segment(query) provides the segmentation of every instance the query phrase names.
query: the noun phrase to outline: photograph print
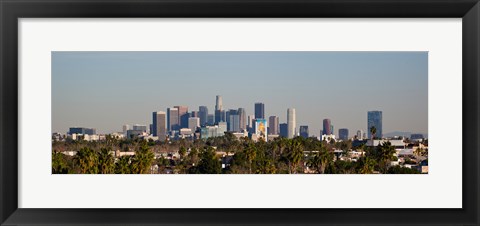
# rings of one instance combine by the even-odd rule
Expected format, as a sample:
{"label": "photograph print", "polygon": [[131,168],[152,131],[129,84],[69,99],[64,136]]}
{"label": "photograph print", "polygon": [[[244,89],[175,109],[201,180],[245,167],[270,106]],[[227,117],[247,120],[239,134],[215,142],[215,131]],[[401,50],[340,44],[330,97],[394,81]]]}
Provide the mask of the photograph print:
{"label": "photograph print", "polygon": [[167,51],[119,52],[53,51],[52,56],[52,174],[428,174],[428,52],[399,52],[249,51]]}

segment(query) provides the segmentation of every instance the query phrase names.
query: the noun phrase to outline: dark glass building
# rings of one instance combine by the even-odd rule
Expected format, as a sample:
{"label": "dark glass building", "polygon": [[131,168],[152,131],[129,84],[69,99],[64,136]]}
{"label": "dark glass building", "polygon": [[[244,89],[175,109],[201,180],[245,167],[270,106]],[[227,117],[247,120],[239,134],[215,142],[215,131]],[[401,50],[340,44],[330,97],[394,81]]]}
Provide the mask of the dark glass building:
{"label": "dark glass building", "polygon": [[346,128],[343,128],[339,129],[339,138],[340,140],[344,140],[344,141],[348,140],[349,134],[349,130]]}
{"label": "dark glass building", "polygon": [[368,111],[367,117],[368,119],[367,125],[368,139],[372,139],[371,128],[375,126],[376,132],[373,136],[377,139],[381,139],[383,137],[382,122],[382,111]]}
{"label": "dark glass building", "polygon": [[69,134],[73,134],[94,135],[96,134],[96,129],[92,128],[76,127],[71,127],[73,128],[69,128]]}
{"label": "dark glass building", "polygon": [[280,136],[284,137],[288,137],[288,124],[286,123],[282,123],[279,125],[280,129]]}
{"label": "dark glass building", "polygon": [[200,120],[200,125],[203,126],[207,124],[208,122],[208,110],[207,106],[199,106],[198,116]]}
{"label": "dark glass building", "polygon": [[308,126],[304,125],[305,126],[300,126],[299,131],[301,137],[308,138],[309,136],[309,131]]}
{"label": "dark glass building", "polygon": [[265,119],[265,113],[264,109],[265,107],[263,103],[255,103],[255,118],[258,119]]}

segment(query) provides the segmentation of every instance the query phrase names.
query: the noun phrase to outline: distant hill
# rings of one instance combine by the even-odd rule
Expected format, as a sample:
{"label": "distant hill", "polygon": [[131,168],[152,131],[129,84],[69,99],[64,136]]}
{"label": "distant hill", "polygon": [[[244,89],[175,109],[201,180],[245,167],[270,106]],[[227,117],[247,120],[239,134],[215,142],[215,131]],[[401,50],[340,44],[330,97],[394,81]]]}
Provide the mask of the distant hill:
{"label": "distant hill", "polygon": [[[399,131],[396,131],[392,132],[383,134],[384,137],[391,137],[398,136],[402,136],[410,138],[410,134],[411,136],[412,132],[405,132]],[[428,134],[423,134],[425,138],[428,138]]]}

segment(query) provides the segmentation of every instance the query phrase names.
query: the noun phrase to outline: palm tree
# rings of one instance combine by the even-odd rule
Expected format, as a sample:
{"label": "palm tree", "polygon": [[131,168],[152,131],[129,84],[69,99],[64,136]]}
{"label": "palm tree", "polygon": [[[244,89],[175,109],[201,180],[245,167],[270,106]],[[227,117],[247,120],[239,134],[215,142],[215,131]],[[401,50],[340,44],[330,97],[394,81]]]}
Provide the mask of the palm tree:
{"label": "palm tree", "polygon": [[316,169],[317,173],[324,174],[325,172],[326,167],[333,161],[333,156],[332,152],[328,151],[325,146],[321,146],[318,151],[317,153],[316,153],[311,157],[307,163],[307,165],[311,167]]}
{"label": "palm tree", "polygon": [[380,150],[380,156],[383,166],[383,173],[386,173],[388,168],[388,163],[393,159],[394,153],[396,153],[395,149],[388,140],[385,142],[384,142],[379,146]]}
{"label": "palm tree", "polygon": [[74,162],[80,167],[80,172],[83,174],[97,174],[98,172],[98,157],[97,153],[93,150],[87,147],[85,147],[80,149],[77,153],[74,158]]}
{"label": "palm tree", "polygon": [[303,157],[303,146],[302,142],[298,139],[291,139],[293,140],[289,140],[288,147],[287,146],[288,151],[287,156],[286,155],[289,165],[289,173],[296,173],[296,171],[298,164],[302,161]]}
{"label": "palm tree", "polygon": [[99,173],[104,174],[113,174],[115,170],[115,161],[113,157],[110,153],[110,149],[105,148],[101,148],[98,158],[99,162],[98,168],[99,166]]}
{"label": "palm tree", "polygon": [[369,157],[365,157],[364,160],[362,168],[360,169],[360,173],[365,174],[369,174],[373,173],[375,165],[376,165],[375,160]]}
{"label": "palm tree", "polygon": [[249,164],[249,174],[253,173],[252,172],[252,163],[253,161],[256,157],[256,148],[254,144],[250,143],[244,150],[246,158]]}
{"label": "palm tree", "polygon": [[123,156],[118,159],[118,160],[115,164],[115,173],[120,174],[129,174],[131,173],[131,169],[130,165],[131,161],[131,157],[129,156]]}
{"label": "palm tree", "polygon": [[372,143],[373,146],[373,141],[376,135],[377,130],[373,125],[370,129]]}
{"label": "palm tree", "polygon": [[59,152],[55,151],[53,151],[52,154],[52,173],[55,174],[64,174],[69,173],[69,169],[66,161],[63,154]]}
{"label": "palm tree", "polygon": [[144,174],[149,173],[152,165],[154,161],[154,155],[152,151],[146,145],[142,145],[138,151],[137,150],[134,156],[133,155],[132,164],[132,169],[133,173],[140,174]]}

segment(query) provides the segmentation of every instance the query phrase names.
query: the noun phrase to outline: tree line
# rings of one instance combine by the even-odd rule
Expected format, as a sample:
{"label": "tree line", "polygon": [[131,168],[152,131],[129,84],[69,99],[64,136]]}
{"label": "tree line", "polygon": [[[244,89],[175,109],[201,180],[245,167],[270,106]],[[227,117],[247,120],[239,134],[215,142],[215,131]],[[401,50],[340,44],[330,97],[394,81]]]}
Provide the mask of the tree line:
{"label": "tree line", "polygon": [[[391,166],[391,162],[397,160],[394,147],[387,141],[376,147],[368,147],[364,145],[353,147],[351,141],[321,141],[313,137],[309,138],[297,137],[290,139],[280,137],[267,142],[263,141],[254,142],[247,137],[238,139],[231,133],[226,133],[225,136],[212,138],[204,140],[185,140],[171,141],[170,143],[135,139],[131,140],[119,140],[109,137],[104,141],[89,142],[81,141],[54,142],[52,156],[52,173],[101,174],[137,174],[160,173],[201,174],[297,174],[301,173],[336,174],[406,173],[411,174],[419,172],[416,170],[398,166]],[[341,156],[349,156],[353,150],[364,151],[364,155],[346,160],[342,160]],[[125,155],[116,158],[114,154],[116,150],[135,152],[132,156]],[[428,155],[424,149],[418,149],[415,155],[422,156]],[[76,151],[75,156],[62,155],[62,151]],[[178,153],[178,158],[164,155],[171,152]],[[333,150],[343,150],[343,153],[337,153]],[[411,162],[416,164],[414,155]]]}

